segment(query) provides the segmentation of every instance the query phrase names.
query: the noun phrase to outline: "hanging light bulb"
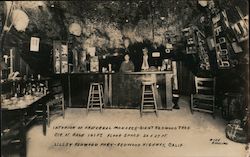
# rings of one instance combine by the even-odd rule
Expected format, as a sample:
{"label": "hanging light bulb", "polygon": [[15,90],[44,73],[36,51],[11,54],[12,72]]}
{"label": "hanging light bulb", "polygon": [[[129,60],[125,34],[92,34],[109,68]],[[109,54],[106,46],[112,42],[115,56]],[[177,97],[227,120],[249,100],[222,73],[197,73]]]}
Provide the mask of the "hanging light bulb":
{"label": "hanging light bulb", "polygon": [[23,31],[21,32],[25,31],[26,27],[27,28],[29,22],[29,18],[25,12],[19,9],[17,9],[13,11],[12,16],[12,22],[17,31]]}
{"label": "hanging light bulb", "polygon": [[165,20],[165,17],[161,16],[163,17],[160,17],[161,20]]}
{"label": "hanging light bulb", "polygon": [[202,7],[206,7],[208,4],[208,0],[198,0],[198,2]]}
{"label": "hanging light bulb", "polygon": [[69,27],[69,32],[74,35],[76,36],[80,36],[81,34],[81,30],[82,32],[80,24],[76,23],[72,23]]}

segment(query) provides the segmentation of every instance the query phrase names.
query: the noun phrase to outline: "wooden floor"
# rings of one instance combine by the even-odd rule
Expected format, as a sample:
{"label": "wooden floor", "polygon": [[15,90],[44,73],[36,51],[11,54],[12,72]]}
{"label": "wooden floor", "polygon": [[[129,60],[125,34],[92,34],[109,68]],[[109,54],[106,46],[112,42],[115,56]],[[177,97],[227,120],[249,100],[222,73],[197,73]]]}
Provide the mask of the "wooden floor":
{"label": "wooden floor", "polygon": [[[82,156],[91,157],[149,157],[153,156],[158,157],[245,157],[245,145],[232,142],[225,137],[224,131],[226,122],[219,118],[213,119],[211,115],[203,113],[195,112],[194,115],[190,114],[188,99],[184,97],[180,99],[179,103],[181,108],[180,110],[167,111],[163,110],[159,111],[159,115],[157,118],[153,112],[140,117],[139,110],[119,109],[104,109],[103,114],[97,111],[93,111],[86,115],[86,109],[80,108],[71,108],[66,110],[66,118],[58,117],[52,120],[50,128],[48,130],[47,136],[43,136],[42,131],[42,126],[34,126],[28,133],[28,157],[84,157]],[[68,127],[62,130],[61,126]],[[221,144],[212,144],[212,142],[219,143]],[[126,128],[121,129],[122,126]],[[97,128],[91,128],[92,127],[99,127]]]}

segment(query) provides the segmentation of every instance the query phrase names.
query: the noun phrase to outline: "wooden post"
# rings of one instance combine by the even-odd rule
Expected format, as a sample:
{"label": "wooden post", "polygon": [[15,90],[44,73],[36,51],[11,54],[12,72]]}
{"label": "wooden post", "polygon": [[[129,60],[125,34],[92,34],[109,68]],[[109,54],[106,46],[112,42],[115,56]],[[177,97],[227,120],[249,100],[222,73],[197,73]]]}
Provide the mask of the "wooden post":
{"label": "wooden post", "polygon": [[166,88],[166,100],[167,110],[172,110],[172,105],[173,107],[172,102],[172,85],[171,80],[173,75],[171,74],[165,74]]}
{"label": "wooden post", "polygon": [[68,74],[68,106],[71,107],[72,107],[71,96],[71,85],[70,74]]}
{"label": "wooden post", "polygon": [[104,75],[105,79],[104,77],[105,81],[104,79],[104,104],[107,105],[108,103],[108,101],[109,97],[108,99],[109,94],[109,90],[108,79],[108,74],[106,74]]}
{"label": "wooden post", "polygon": [[13,56],[14,58],[13,53],[13,49],[10,49],[10,74],[14,73],[13,72],[13,63],[14,65],[13,61],[14,60]]}
{"label": "wooden post", "polygon": [[112,105],[112,74],[109,74],[109,92],[108,96],[111,107]]}

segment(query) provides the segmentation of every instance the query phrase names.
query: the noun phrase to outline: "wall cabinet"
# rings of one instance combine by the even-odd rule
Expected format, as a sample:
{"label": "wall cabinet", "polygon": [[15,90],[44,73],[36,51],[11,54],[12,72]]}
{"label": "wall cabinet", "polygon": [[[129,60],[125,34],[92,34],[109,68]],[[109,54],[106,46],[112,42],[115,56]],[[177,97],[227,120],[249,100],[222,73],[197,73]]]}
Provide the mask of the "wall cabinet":
{"label": "wall cabinet", "polygon": [[183,28],[182,32],[186,39],[186,45],[187,43],[186,48],[186,54],[193,54],[197,53],[196,41],[195,34],[193,27],[189,27],[184,29]]}
{"label": "wall cabinet", "polygon": [[208,52],[208,48],[206,40],[206,37],[203,32],[200,31],[195,25],[191,26],[182,30],[184,37],[185,35],[186,41],[186,54],[198,54],[199,58],[199,65],[201,69],[206,70],[210,70],[210,66]]}
{"label": "wall cabinet", "polygon": [[216,56],[218,68],[221,69],[226,69],[231,67],[229,54],[227,38],[226,37],[226,31],[229,26],[226,14],[222,12],[222,13],[217,14],[216,16],[212,18],[213,26],[213,30],[215,45]]}

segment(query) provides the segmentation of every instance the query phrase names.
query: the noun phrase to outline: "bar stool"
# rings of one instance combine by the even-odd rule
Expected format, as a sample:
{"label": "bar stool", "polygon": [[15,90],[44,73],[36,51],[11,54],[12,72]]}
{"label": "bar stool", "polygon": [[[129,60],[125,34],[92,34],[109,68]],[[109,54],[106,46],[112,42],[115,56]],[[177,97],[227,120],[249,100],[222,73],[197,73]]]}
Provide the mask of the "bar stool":
{"label": "bar stool", "polygon": [[94,110],[96,109],[100,109],[100,112],[102,112],[102,108],[104,104],[104,98],[103,87],[101,83],[91,83],[90,86],[88,99],[87,108],[87,114],[89,110],[90,109]]}
{"label": "bar stool", "polygon": [[156,94],[155,92],[156,86],[155,82],[151,82],[147,81],[148,82],[142,82],[142,98],[141,105],[140,114],[142,117],[142,113],[151,112],[155,112],[156,116],[158,116],[157,106],[156,99]]}

